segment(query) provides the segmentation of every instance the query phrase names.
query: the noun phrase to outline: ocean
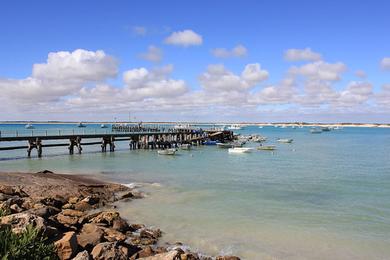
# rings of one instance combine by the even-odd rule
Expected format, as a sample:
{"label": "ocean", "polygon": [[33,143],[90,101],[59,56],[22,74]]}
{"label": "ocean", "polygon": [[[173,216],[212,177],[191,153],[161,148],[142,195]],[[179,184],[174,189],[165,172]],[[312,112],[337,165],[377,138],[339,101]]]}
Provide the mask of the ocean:
{"label": "ocean", "polygon": [[[83,154],[68,155],[66,147],[44,148],[42,158],[36,158],[36,151],[32,152],[33,158],[26,158],[26,150],[0,151],[0,171],[23,171],[34,172],[46,169],[61,173],[80,173],[126,184],[132,183],[148,194],[146,198],[128,203],[119,203],[118,208],[123,216],[133,223],[138,222],[161,228],[164,232],[163,241],[180,242],[208,254],[234,254],[246,259],[390,259],[390,128],[363,128],[349,127],[320,134],[311,134],[308,128],[283,128],[249,126],[235,132],[245,135],[260,134],[268,138],[266,143],[278,146],[276,151],[256,151],[246,154],[229,154],[227,150],[211,146],[200,146],[188,151],[182,150],[175,156],[162,156],[151,150],[128,150],[128,142],[116,142],[116,152],[99,153],[99,145],[84,147]],[[35,125],[34,131],[55,131],[66,129],[79,131],[75,125],[61,124]],[[16,130],[24,131],[24,125],[4,125],[0,126],[2,134]],[[294,138],[291,144],[277,143],[276,138]],[[88,125],[84,131],[101,130],[99,125]],[[248,143],[248,147],[255,147],[257,143]]]}

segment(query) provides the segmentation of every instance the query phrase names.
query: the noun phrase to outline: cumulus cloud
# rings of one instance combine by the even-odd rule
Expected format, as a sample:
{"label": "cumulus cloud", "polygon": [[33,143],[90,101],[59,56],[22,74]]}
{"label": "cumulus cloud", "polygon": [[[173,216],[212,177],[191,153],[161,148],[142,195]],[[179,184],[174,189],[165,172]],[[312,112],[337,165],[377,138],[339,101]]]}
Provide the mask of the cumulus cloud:
{"label": "cumulus cloud", "polygon": [[390,84],[383,84],[380,92],[376,94],[375,98],[377,103],[381,106],[382,106],[386,107],[390,109]]}
{"label": "cumulus cloud", "polygon": [[373,88],[371,84],[367,82],[350,82],[344,91],[341,91],[340,95],[336,102],[338,106],[353,106],[360,105],[366,102],[370,97],[373,93],[372,90]]}
{"label": "cumulus cloud", "polygon": [[346,71],[347,68],[346,65],[340,62],[334,63],[327,63],[323,61],[318,61],[306,64],[299,67],[294,66],[288,71],[292,74],[300,75],[305,76],[311,79],[317,80],[336,81],[341,80],[341,74]]}
{"label": "cumulus cloud", "polygon": [[191,30],[182,30],[184,31],[180,31],[174,32],[164,40],[164,43],[172,45],[187,47],[190,46],[200,45],[203,43],[203,39],[201,35],[198,34]]}
{"label": "cumulus cloud", "polygon": [[243,57],[247,55],[247,50],[244,46],[240,44],[229,50],[225,48],[217,48],[212,50],[212,53],[215,57],[220,58],[240,57]]}
{"label": "cumulus cloud", "polygon": [[385,70],[389,70],[390,72],[390,57],[385,57],[381,60],[380,64],[382,69]]}
{"label": "cumulus cloud", "polygon": [[289,61],[318,61],[322,59],[322,55],[319,53],[313,51],[309,48],[304,48],[306,49],[289,49],[285,51],[284,58]]}
{"label": "cumulus cloud", "polygon": [[247,90],[253,87],[263,81],[267,79],[269,75],[268,71],[261,69],[260,64],[256,63],[246,65],[244,69],[240,75],[235,74],[224,67],[224,65],[220,64],[209,65],[206,72],[203,73],[199,78],[200,83],[206,90],[219,91],[234,91]]}
{"label": "cumulus cloud", "polygon": [[140,57],[145,60],[153,62],[159,62],[162,60],[163,54],[162,50],[159,48],[153,45],[150,45],[148,48],[147,52],[143,53],[140,54]]}
{"label": "cumulus cloud", "polygon": [[79,49],[72,52],[65,52],[65,51],[49,53],[48,58],[46,63],[38,64],[33,64],[32,75],[24,79],[8,79],[0,78],[0,89],[4,96],[12,97],[15,101],[22,100],[25,102],[46,102],[55,101],[65,96],[73,94],[77,91],[82,88],[84,84],[101,81],[111,77],[115,77],[118,71],[117,61],[112,57],[99,50],[95,52]]}

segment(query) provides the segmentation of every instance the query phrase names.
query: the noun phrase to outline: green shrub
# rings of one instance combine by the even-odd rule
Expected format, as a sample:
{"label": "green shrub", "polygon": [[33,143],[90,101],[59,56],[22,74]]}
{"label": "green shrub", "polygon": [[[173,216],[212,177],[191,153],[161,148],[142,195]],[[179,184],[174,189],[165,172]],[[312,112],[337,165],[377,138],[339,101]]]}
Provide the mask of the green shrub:
{"label": "green shrub", "polygon": [[2,228],[0,231],[0,254],[1,260],[20,260],[24,259],[33,260],[47,260],[58,259],[55,249],[54,244],[47,242],[45,237],[41,236],[38,230],[31,225],[28,225],[26,231],[22,233],[17,235],[13,233],[9,227]]}

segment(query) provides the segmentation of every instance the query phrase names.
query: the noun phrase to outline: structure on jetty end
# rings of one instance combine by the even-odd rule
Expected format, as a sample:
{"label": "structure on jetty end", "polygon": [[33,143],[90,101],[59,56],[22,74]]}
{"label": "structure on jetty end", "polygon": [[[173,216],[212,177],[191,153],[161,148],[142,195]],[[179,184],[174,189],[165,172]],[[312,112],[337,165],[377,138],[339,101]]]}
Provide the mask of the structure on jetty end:
{"label": "structure on jetty end", "polygon": [[[30,157],[33,149],[37,150],[38,157],[42,157],[43,147],[58,147],[63,146],[68,148],[69,154],[73,154],[76,150],[80,155],[82,152],[82,147],[88,145],[101,145],[101,152],[107,152],[107,147],[111,153],[115,151],[115,142],[121,141],[125,141],[129,142],[129,149],[160,149],[177,147],[181,144],[185,144],[202,145],[205,140],[216,140],[224,142],[233,140],[233,131],[210,129],[212,130],[193,128],[187,128],[181,129],[175,128],[145,127],[140,124],[138,125],[113,125],[111,130],[87,129],[78,130],[76,129],[50,130],[32,130],[0,132],[0,144],[5,141],[7,146],[0,146],[0,151],[23,149],[27,149],[27,156]],[[19,145],[9,146],[13,142],[23,142],[27,142],[27,145]],[[59,142],[62,140],[68,140],[68,142]],[[50,139],[50,143],[44,143]]]}

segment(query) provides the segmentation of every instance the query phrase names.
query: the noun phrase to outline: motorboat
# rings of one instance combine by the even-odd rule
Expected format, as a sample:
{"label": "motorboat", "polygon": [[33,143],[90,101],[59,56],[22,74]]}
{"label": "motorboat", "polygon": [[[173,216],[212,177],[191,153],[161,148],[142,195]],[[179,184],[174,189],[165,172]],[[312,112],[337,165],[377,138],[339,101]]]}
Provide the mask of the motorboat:
{"label": "motorboat", "polygon": [[160,155],[175,155],[175,154],[177,150],[174,148],[168,148],[170,149],[159,150],[156,152]]}
{"label": "motorboat", "polygon": [[255,135],[257,136],[252,136],[251,140],[254,142],[262,142],[266,141],[267,138],[263,136],[259,135]]}
{"label": "motorboat", "polygon": [[205,145],[215,145],[219,142],[217,141],[207,140],[209,141],[206,141],[202,144]]}
{"label": "motorboat", "polygon": [[231,143],[216,143],[217,147],[220,148],[232,148],[233,146],[233,144]]}
{"label": "motorboat", "polygon": [[293,139],[289,138],[281,138],[277,139],[278,142],[283,143],[292,143],[293,141]]}
{"label": "motorboat", "polygon": [[100,124],[102,125],[99,127],[103,128],[107,128],[108,126],[104,124]]}
{"label": "motorboat", "polygon": [[253,148],[247,148],[239,147],[235,147],[233,148],[229,148],[228,151],[230,153],[248,153],[253,151]]}
{"label": "motorboat", "polygon": [[232,125],[227,128],[230,130],[241,130],[242,129],[241,125],[235,124]]}
{"label": "motorboat", "polygon": [[331,130],[331,128],[329,127],[323,127],[320,129],[324,132],[332,131]]}
{"label": "motorboat", "polygon": [[86,127],[86,125],[81,122],[79,122],[77,126],[80,127]]}
{"label": "motorboat", "polygon": [[190,150],[191,148],[191,144],[181,144],[180,147],[182,150]]}
{"label": "motorboat", "polygon": [[269,151],[276,150],[276,146],[274,145],[261,145],[257,147],[257,150],[265,150]]}
{"label": "motorboat", "polygon": [[311,128],[310,131],[310,133],[315,134],[319,134],[323,132],[321,128]]}
{"label": "motorboat", "polygon": [[34,129],[35,127],[30,123],[29,123],[25,125],[25,128],[28,129]]}

